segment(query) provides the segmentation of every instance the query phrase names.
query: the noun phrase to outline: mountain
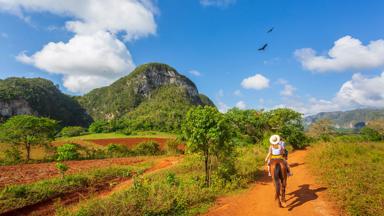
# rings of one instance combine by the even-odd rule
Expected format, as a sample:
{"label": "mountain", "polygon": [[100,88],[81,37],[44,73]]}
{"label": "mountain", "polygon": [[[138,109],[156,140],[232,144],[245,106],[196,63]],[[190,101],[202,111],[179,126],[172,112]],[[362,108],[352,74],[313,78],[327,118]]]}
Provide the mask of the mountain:
{"label": "mountain", "polygon": [[355,110],[347,111],[325,112],[320,113],[315,115],[309,116],[304,119],[306,125],[308,125],[320,119],[329,119],[333,121],[336,127],[341,128],[353,128],[357,125],[361,125],[363,123],[367,123],[370,121],[380,119],[384,119],[384,109],[357,109]]}
{"label": "mountain", "polygon": [[182,118],[190,107],[200,105],[214,105],[208,97],[199,93],[194,83],[186,77],[180,74],[173,68],[165,64],[155,63],[150,63],[139,66],[127,76],[121,78],[109,86],[95,89],[81,97],[76,97],[79,102],[95,120],[110,120],[124,117],[142,122],[144,124],[150,124],[154,125],[163,124],[169,119],[175,124]]}
{"label": "mountain", "polygon": [[51,81],[40,78],[8,78],[4,80],[0,80],[0,120],[4,120],[14,115],[23,114],[28,114],[48,117],[59,121],[63,126],[74,125],[88,126],[92,121],[92,119],[75,99],[62,93]]}

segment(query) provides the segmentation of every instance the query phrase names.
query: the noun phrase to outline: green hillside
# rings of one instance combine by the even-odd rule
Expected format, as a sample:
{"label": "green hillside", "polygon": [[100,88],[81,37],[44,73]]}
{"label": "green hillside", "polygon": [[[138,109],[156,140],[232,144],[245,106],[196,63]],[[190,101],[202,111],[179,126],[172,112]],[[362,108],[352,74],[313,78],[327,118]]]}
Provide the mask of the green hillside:
{"label": "green hillside", "polygon": [[51,118],[59,121],[63,125],[77,125],[86,126],[92,122],[91,116],[87,115],[85,111],[76,100],[69,96],[62,93],[51,81],[40,78],[8,78],[4,80],[0,80],[0,118],[3,120],[18,114],[32,114]]}
{"label": "green hillside", "polygon": [[366,123],[373,120],[384,119],[384,109],[358,109],[349,111],[325,112],[315,115],[306,117],[305,120],[306,124],[308,125],[320,119],[330,119],[337,127],[344,128],[350,128],[354,127],[354,125],[360,122],[362,122]]}
{"label": "green hillside", "polygon": [[[95,120],[110,120],[125,117],[133,118],[145,122],[152,122],[161,119],[173,118],[172,115],[183,116],[186,112],[187,108],[194,105],[213,105],[212,101],[207,97],[198,93],[198,91],[194,83],[186,77],[180,74],[173,68],[165,64],[155,63],[150,63],[139,66],[127,76],[121,78],[111,85],[106,87],[96,89],[83,96],[77,98],[82,105]],[[169,125],[166,127],[174,127]]]}

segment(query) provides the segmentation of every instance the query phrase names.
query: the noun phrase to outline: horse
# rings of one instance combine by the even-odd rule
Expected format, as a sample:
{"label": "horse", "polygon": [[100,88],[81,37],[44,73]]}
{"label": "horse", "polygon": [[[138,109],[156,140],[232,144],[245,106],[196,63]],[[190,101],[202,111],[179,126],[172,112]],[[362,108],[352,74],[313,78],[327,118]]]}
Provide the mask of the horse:
{"label": "horse", "polygon": [[287,182],[287,169],[283,159],[271,159],[270,164],[272,173],[271,173],[275,188],[276,192],[275,193],[275,198],[278,202],[279,207],[282,208],[282,202],[284,203],[286,202],[285,197],[286,188]]}

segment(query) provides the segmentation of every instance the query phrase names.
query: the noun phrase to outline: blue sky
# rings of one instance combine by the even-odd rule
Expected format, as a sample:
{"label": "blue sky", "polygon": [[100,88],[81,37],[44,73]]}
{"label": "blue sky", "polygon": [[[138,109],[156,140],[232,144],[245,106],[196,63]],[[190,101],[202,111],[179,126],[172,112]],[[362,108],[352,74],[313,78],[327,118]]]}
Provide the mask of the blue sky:
{"label": "blue sky", "polygon": [[[60,85],[61,89],[68,94],[82,94],[93,88],[105,85],[128,73],[138,65],[149,62],[162,62],[171,65],[194,81],[201,92],[207,94],[222,111],[234,106],[242,108],[261,108],[290,107],[308,115],[323,111],[344,110],[362,107],[384,107],[384,75],[382,75],[384,63],[384,28],[382,28],[384,1],[376,0],[369,1],[325,0],[312,1],[304,0],[160,0],[114,0],[110,1],[88,0],[77,3],[73,0],[63,1],[59,4],[40,0],[32,0],[27,3],[20,0],[0,0],[0,79],[12,76],[44,77]],[[265,43],[270,44],[264,53],[256,50]],[[271,33],[265,33],[270,27],[275,27]]]}

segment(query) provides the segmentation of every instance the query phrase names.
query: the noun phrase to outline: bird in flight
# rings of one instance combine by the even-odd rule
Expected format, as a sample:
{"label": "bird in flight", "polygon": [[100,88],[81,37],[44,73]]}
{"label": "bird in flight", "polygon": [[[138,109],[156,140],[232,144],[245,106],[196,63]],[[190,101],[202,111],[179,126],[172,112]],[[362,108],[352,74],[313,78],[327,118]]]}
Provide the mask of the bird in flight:
{"label": "bird in flight", "polygon": [[258,51],[265,51],[266,47],[267,49],[268,44],[267,43],[265,44],[260,48],[259,47]]}
{"label": "bird in flight", "polygon": [[274,29],[274,27],[273,27],[267,31],[267,33],[271,33]]}

